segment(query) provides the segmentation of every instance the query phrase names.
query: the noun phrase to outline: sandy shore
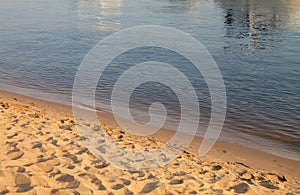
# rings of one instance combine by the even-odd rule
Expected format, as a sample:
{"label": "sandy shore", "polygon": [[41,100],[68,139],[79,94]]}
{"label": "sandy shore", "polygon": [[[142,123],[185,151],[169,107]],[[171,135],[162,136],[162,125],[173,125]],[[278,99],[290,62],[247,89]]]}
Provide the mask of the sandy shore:
{"label": "sandy shore", "polygon": [[[300,162],[275,156],[240,146],[219,142],[207,156],[199,158],[194,152],[198,149],[201,140],[195,139],[191,147],[164,167],[144,172],[121,170],[113,167],[97,158],[86,148],[76,130],[70,107],[59,105],[1,91],[0,99],[0,194],[72,194],[201,194],[300,194]],[[158,147],[171,136],[172,132],[165,130],[152,137],[138,138],[118,129],[109,115],[102,113],[100,116],[105,128],[105,132],[119,143],[124,143],[128,146],[143,149],[147,146]]]}

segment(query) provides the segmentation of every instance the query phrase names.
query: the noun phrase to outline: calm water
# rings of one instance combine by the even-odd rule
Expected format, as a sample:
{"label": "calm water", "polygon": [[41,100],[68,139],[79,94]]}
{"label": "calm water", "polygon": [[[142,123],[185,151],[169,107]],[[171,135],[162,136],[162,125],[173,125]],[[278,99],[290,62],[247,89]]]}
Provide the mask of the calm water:
{"label": "calm water", "polygon": [[[232,142],[236,142],[280,155],[284,154],[292,158],[300,158],[300,60],[299,52],[300,48],[300,0],[273,0],[262,2],[258,0],[239,1],[231,0],[211,0],[207,1],[193,0],[182,1],[178,0],[106,0],[102,1],[64,0],[44,0],[40,1],[32,0],[0,0],[0,87],[4,89],[54,101],[70,104],[73,81],[78,67],[84,57],[93,46],[105,37],[124,28],[148,24],[162,25],[176,28],[190,34],[201,42],[210,52],[219,66],[225,82],[228,100],[227,117],[221,139]],[[114,60],[106,71],[108,74],[99,81],[97,93],[97,104],[99,109],[109,110],[110,94],[113,84],[121,73],[133,63],[151,59],[160,60],[171,59],[170,63],[180,66],[183,72],[188,75],[196,84],[201,110],[209,111],[210,99],[208,91],[204,81],[191,69],[188,62],[170,52],[155,48],[146,48],[136,51],[131,51]],[[176,124],[179,114],[178,101],[167,87],[155,83],[139,86],[132,98],[131,105],[133,110],[138,110],[146,113],[148,106],[154,101],[159,101],[165,104],[168,110],[168,121],[165,126],[172,129]],[[207,124],[207,117],[203,117],[200,122],[199,136]]]}

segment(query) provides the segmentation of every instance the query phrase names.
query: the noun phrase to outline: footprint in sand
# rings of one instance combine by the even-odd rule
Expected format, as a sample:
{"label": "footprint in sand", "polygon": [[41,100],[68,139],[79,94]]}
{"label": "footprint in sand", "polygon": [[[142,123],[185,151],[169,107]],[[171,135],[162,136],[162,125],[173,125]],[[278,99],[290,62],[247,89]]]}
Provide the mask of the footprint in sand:
{"label": "footprint in sand", "polygon": [[124,183],[123,184],[127,186],[131,184],[131,181],[126,179],[122,179],[120,180]]}
{"label": "footprint in sand", "polygon": [[68,164],[67,169],[73,170],[75,167],[74,165],[69,165]]}
{"label": "footprint in sand", "polygon": [[17,192],[27,192],[31,190],[32,188],[33,190],[33,186],[30,186],[31,182],[31,181],[27,175],[23,174],[17,174],[16,178],[15,179],[15,183],[18,188],[16,191]]}
{"label": "footprint in sand", "polygon": [[280,188],[274,185],[269,181],[265,180],[262,181],[258,183],[260,184],[260,185],[266,188],[271,189],[275,189],[276,190]]}
{"label": "footprint in sand", "polygon": [[156,181],[157,182],[152,182],[145,184],[145,185],[141,191],[140,193],[150,193],[151,192],[158,187],[158,182]]}
{"label": "footprint in sand", "polygon": [[30,185],[31,183],[30,179],[29,178],[29,177],[24,174],[17,174],[16,178],[15,179],[16,186],[26,185]]}
{"label": "footprint in sand", "polygon": [[75,177],[69,174],[63,174],[57,178],[56,181],[57,181],[64,184],[64,187],[69,188],[75,188],[79,187],[80,183],[79,181],[74,178]]}
{"label": "footprint in sand", "polygon": [[11,139],[19,135],[17,134],[19,133],[15,133],[11,135],[9,135],[8,134],[7,139]]}
{"label": "footprint in sand", "polygon": [[239,183],[241,184],[238,184],[234,186],[230,187],[230,190],[234,190],[235,193],[240,193],[238,194],[242,193],[246,193],[250,188],[248,184],[244,183]]}
{"label": "footprint in sand", "polygon": [[26,186],[21,186],[15,191],[18,193],[24,193],[29,191],[33,189],[34,187],[33,186],[29,186],[25,185]]}
{"label": "footprint in sand", "polygon": [[125,186],[122,184],[116,184],[111,187],[111,188],[115,190],[119,190],[123,188]]}
{"label": "footprint in sand", "polygon": [[78,157],[76,155],[72,154],[71,155],[68,151],[68,153],[66,153],[62,156],[68,158],[70,158],[73,162],[74,164],[78,164],[78,163],[82,162],[82,159],[78,159]]}
{"label": "footprint in sand", "polygon": [[40,169],[46,173],[48,173],[54,170],[54,166],[53,166],[50,164],[46,162],[39,162],[41,163],[36,163],[36,166],[40,168]]}
{"label": "footprint in sand", "polygon": [[42,143],[38,142],[36,143],[34,143],[33,147],[32,145],[32,149],[39,148],[43,147],[42,146]]}
{"label": "footprint in sand", "polygon": [[102,180],[101,182],[98,178],[93,178],[91,181],[91,183],[95,184],[98,188],[98,190],[106,190],[106,187],[102,184]]}
{"label": "footprint in sand", "polygon": [[175,180],[171,180],[169,183],[170,185],[174,185],[183,184],[184,180],[183,182],[183,179],[173,179]]}
{"label": "footprint in sand", "polygon": [[8,152],[6,155],[10,160],[16,160],[20,158],[24,155],[24,152],[23,152],[16,148],[16,149],[13,150]]}
{"label": "footprint in sand", "polygon": [[222,170],[222,166],[218,165],[214,166],[213,166],[211,170],[216,171],[220,170],[221,168]]}
{"label": "footprint in sand", "polygon": [[6,141],[8,142],[5,143],[11,147],[14,147],[18,145],[18,142],[13,141],[13,142]]}

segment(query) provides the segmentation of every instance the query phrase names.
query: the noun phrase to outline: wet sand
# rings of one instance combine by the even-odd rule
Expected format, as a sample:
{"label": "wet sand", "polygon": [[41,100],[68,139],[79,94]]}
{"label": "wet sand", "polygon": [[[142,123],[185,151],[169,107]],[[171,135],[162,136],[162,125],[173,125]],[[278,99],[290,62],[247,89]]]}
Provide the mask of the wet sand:
{"label": "wet sand", "polygon": [[[87,149],[77,131],[70,107],[10,93],[1,91],[0,96],[0,194],[105,194],[243,194],[300,194],[300,162],[275,156],[237,145],[222,142],[218,142],[210,152],[205,157],[198,157],[197,153],[201,139],[195,138],[190,148],[186,150],[178,157],[162,168],[146,171],[128,171],[115,168],[97,158]],[[103,129],[112,139],[120,144],[126,143],[126,147],[132,147],[143,150],[147,147],[159,147],[172,136],[173,131],[163,130],[153,136],[145,137],[139,137],[131,135],[119,129],[110,114],[99,113],[100,121],[104,124]]]}

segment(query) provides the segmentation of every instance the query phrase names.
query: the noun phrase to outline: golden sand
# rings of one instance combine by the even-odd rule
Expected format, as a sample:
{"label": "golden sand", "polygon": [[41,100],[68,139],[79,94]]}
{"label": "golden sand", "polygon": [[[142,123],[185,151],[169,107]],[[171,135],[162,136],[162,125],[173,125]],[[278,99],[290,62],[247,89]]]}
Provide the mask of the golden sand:
{"label": "golden sand", "polygon": [[[35,100],[11,94],[0,93],[0,194],[87,194],[225,194],[300,194],[299,165],[298,161],[292,161],[265,155],[260,153],[251,160],[247,156],[252,155],[251,150],[243,150],[240,157],[236,152],[241,149],[229,150],[218,144],[208,156],[200,158],[195,155],[192,150],[185,151],[179,156],[164,167],[144,172],[120,170],[100,160],[90,153],[81,140],[69,110],[58,105],[44,104]],[[104,129],[112,138],[116,138],[117,142],[143,149],[145,145],[155,147],[163,144],[162,140],[151,137],[139,138],[106,125]]]}

